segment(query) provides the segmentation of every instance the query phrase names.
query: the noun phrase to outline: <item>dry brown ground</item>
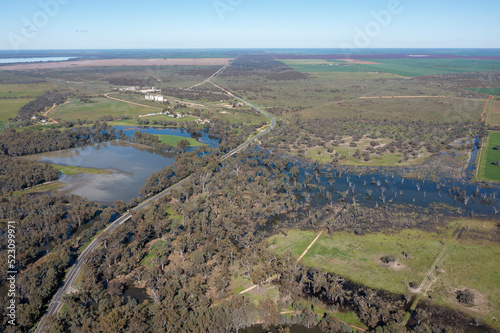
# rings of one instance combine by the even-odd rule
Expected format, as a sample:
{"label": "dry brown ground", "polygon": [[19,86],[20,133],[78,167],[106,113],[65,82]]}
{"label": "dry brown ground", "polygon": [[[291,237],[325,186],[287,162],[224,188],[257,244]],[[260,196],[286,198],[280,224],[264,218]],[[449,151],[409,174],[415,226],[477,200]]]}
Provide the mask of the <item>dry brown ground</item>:
{"label": "dry brown ground", "polygon": [[83,67],[96,66],[100,67],[105,66],[161,66],[184,65],[227,65],[232,59],[230,58],[187,58],[183,59],[114,59],[92,60],[69,61],[61,62],[31,63],[8,65],[10,66],[1,66],[0,69],[7,70],[22,70],[45,69],[71,68],[78,67]]}

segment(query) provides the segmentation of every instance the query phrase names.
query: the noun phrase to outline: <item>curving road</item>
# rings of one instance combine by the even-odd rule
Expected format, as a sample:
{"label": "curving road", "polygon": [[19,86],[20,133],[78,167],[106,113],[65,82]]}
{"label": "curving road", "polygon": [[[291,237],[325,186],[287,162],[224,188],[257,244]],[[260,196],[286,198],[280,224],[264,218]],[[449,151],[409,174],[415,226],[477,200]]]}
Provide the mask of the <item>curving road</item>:
{"label": "curving road", "polygon": [[[121,216],[107,227],[98,235],[94,238],[79,256],[74,264],[70,269],[61,286],[50,302],[46,312],[38,323],[35,333],[41,333],[45,331],[46,317],[59,312],[63,304],[62,300],[63,296],[73,291],[73,285],[77,278],[81,269],[86,261],[89,254],[100,245],[103,239],[118,226],[129,220],[132,216],[129,210]],[[223,160],[248,147],[250,143],[254,142],[274,128],[276,124],[275,119],[268,113],[255,106],[239,97],[235,96],[223,88],[219,87],[221,89],[232,97],[253,108],[263,114],[271,120],[271,124],[267,129],[221,157],[222,161]],[[190,179],[191,175],[181,181],[139,204],[131,210],[136,211],[145,207],[149,204],[168,194],[173,190],[179,187]],[[215,77],[230,65],[228,64],[202,83],[209,82],[211,78]]]}

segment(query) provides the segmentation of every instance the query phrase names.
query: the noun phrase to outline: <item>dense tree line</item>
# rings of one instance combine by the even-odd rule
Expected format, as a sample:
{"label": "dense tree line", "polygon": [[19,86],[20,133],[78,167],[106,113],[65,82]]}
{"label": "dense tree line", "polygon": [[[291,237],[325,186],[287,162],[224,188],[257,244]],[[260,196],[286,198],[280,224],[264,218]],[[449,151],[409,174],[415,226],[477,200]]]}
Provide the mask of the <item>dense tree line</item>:
{"label": "dense tree line", "polygon": [[47,152],[89,145],[96,143],[108,141],[116,137],[115,129],[105,123],[97,122],[91,127],[80,127],[68,130],[61,131],[57,129],[51,129],[43,131],[37,131],[29,129],[16,131],[13,127],[3,131],[0,135],[0,155],[17,156],[21,156]]}
{"label": "dense tree line", "polygon": [[35,115],[37,115],[45,110],[45,108],[49,108],[56,104],[61,104],[65,102],[69,96],[69,92],[60,92],[56,90],[46,92],[46,93],[38,97],[34,100],[29,102],[25,105],[21,107],[18,113],[18,118],[22,120],[28,119]]}
{"label": "dense tree line", "polygon": [[22,190],[46,182],[57,180],[59,176],[58,171],[53,167],[47,164],[42,164],[37,162],[4,156],[0,156],[0,195],[4,195],[10,192]]}

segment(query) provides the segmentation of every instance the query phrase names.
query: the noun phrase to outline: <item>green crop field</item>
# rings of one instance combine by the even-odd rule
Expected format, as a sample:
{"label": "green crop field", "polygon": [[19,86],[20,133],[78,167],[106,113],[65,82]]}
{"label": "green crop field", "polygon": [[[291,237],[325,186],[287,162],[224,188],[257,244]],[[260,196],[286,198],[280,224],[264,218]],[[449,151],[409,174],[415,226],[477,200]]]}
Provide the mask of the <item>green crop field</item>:
{"label": "green crop field", "polygon": [[18,98],[33,97],[37,97],[50,90],[54,88],[46,83],[38,83],[36,84],[0,84],[0,98]]}
{"label": "green crop field", "polygon": [[422,59],[372,59],[367,61],[375,62],[379,64],[361,65],[372,70],[387,72],[398,75],[409,77],[455,73],[479,72],[484,71],[496,71],[500,70],[500,60],[485,60],[463,59]]}
{"label": "green crop field", "polygon": [[115,117],[126,116],[137,117],[137,116],[154,112],[154,109],[143,107],[101,97],[92,98],[93,103],[84,103],[75,98],[71,98],[67,103],[57,106],[55,110],[50,114],[55,120],[59,119],[62,121],[75,121],[79,119],[84,119],[94,121],[101,119],[104,115],[110,115]]}
{"label": "green crop field", "polygon": [[479,179],[500,182],[500,166],[493,165],[492,163],[496,161],[500,161],[500,150],[493,149],[495,146],[500,145],[500,132],[494,132],[490,132],[487,140],[487,144],[484,149],[480,156],[478,175]]}
{"label": "green crop field", "polygon": [[20,108],[24,105],[31,101],[31,99],[26,99],[20,98],[18,99],[0,99],[0,121],[6,122],[10,118],[15,117]]}
{"label": "green crop field", "polygon": [[413,59],[401,58],[397,59],[365,59],[377,64],[355,64],[340,60],[302,59],[287,59],[281,61],[300,72],[310,73],[333,72],[363,72],[380,71],[406,77],[410,77],[454,73],[481,72],[488,71],[500,71],[500,60],[494,60],[456,59],[429,59],[417,58]]}

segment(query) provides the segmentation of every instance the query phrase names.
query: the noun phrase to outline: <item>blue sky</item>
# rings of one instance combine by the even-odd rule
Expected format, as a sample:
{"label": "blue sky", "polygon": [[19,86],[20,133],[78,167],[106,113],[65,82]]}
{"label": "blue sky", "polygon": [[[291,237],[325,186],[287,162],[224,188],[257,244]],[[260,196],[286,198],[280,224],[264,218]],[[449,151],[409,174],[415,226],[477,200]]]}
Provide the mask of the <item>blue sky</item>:
{"label": "blue sky", "polygon": [[285,0],[155,0],[138,1],[122,0],[41,0],[3,1],[0,17],[0,50],[29,49],[72,49],[201,48],[344,48],[348,47],[377,48],[500,48],[500,21],[497,16],[500,11],[500,1],[496,0],[377,0],[337,1],[311,0],[307,1]]}

